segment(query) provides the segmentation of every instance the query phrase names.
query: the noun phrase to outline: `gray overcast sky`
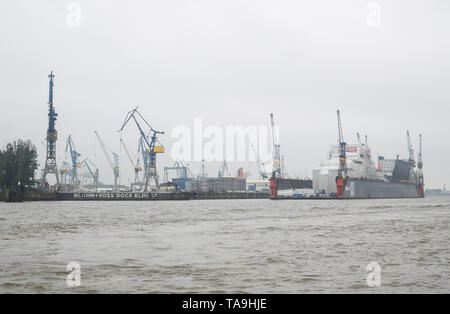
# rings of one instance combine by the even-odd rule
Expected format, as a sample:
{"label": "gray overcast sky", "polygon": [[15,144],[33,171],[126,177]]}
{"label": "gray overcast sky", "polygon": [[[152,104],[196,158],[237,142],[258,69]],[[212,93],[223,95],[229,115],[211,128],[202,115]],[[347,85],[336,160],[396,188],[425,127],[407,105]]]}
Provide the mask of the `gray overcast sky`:
{"label": "gray overcast sky", "polygon": [[[60,116],[57,122],[59,162],[64,159],[64,139],[71,133],[80,153],[96,161],[101,169],[101,181],[112,182],[112,175],[92,133],[97,129],[107,144],[118,149],[118,129],[127,111],[137,104],[155,128],[167,131],[160,138],[170,152],[172,128],[177,125],[192,126],[194,117],[202,117],[205,125],[264,125],[269,123],[268,113],[273,111],[280,130],[280,138],[288,172],[297,176],[309,172],[324,159],[331,144],[335,143],[337,135],[335,109],[341,108],[347,143],[356,141],[355,133],[368,134],[372,151],[390,157],[407,155],[405,130],[409,129],[417,147],[419,131],[424,135],[424,166],[425,182],[428,187],[450,186],[450,108],[450,2],[433,0],[376,1],[380,7],[381,26],[369,26],[367,5],[374,1],[222,0],[106,1],[79,0],[81,18],[79,27],[68,25],[67,1],[53,0],[39,1],[1,0],[0,5],[0,146],[16,138],[32,139],[40,149],[42,165],[44,153],[41,143],[45,137],[49,70],[55,70],[55,106]],[[123,184],[132,172],[123,153],[121,164]],[[135,130],[130,127],[125,134],[131,150],[136,140]],[[168,152],[159,158],[159,168],[172,163]],[[213,163],[208,171],[213,175],[219,166]],[[192,164],[196,172],[199,164]]]}

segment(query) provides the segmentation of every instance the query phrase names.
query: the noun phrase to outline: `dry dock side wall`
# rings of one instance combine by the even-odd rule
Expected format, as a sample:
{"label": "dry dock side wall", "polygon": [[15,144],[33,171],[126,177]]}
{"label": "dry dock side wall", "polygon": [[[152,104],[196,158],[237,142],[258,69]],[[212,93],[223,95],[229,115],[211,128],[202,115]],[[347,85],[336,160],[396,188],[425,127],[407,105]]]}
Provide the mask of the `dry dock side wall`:
{"label": "dry dock side wall", "polygon": [[401,183],[389,183],[376,181],[362,180],[350,180],[347,184],[344,197],[351,198],[417,198],[418,196],[415,184]]}

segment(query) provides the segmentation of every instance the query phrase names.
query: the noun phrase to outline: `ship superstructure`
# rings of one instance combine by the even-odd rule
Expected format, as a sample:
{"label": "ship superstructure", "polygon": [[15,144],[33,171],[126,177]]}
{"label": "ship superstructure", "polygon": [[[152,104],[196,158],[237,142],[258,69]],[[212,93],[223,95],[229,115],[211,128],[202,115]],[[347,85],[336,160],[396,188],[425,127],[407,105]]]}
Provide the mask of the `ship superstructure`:
{"label": "ship superstructure", "polygon": [[[338,144],[332,146],[325,161],[321,162],[319,167],[313,169],[313,188],[316,195],[321,195],[325,197],[350,198],[385,198],[408,197],[423,197],[424,181],[423,183],[421,137],[420,135],[420,164],[417,170],[410,138],[409,131],[407,133],[408,149],[409,154],[408,159],[400,159],[399,157],[392,159],[386,159],[381,155],[374,161],[366,136],[364,144],[361,142],[359,134],[357,134],[358,144],[348,144],[343,141],[339,112],[338,110],[339,130],[339,139]],[[341,169],[345,169],[344,173]]]}

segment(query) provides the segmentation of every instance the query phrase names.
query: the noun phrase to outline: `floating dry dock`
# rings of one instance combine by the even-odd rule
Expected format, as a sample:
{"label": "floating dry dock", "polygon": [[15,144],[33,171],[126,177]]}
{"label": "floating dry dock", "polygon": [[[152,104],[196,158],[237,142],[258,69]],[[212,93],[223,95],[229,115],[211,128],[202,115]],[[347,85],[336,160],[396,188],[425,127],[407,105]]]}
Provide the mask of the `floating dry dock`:
{"label": "floating dry dock", "polygon": [[260,193],[254,192],[250,193],[244,192],[227,192],[219,193],[197,192],[84,192],[80,193],[74,192],[72,193],[57,193],[57,199],[64,201],[121,201],[130,200],[134,201],[141,200],[146,201],[169,200],[193,200],[216,199],[269,199],[269,193]]}

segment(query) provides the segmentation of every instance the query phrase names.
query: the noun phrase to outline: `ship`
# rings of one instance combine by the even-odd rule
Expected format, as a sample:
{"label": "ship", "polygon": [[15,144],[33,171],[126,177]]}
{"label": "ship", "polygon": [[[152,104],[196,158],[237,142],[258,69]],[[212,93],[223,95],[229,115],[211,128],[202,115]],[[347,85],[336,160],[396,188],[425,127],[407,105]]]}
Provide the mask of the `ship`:
{"label": "ship", "polygon": [[[351,199],[388,198],[415,198],[424,197],[423,184],[420,179],[421,178],[415,170],[415,162],[399,158],[389,159],[379,156],[375,162],[372,157],[371,151],[367,143],[347,144],[345,148],[346,154],[346,166],[347,174],[345,179],[344,190],[342,198]],[[339,173],[339,169],[340,149],[339,145],[333,145],[328,154],[328,158],[321,163],[319,167],[313,169],[313,188],[317,196],[328,198],[337,198],[337,180]]]}

